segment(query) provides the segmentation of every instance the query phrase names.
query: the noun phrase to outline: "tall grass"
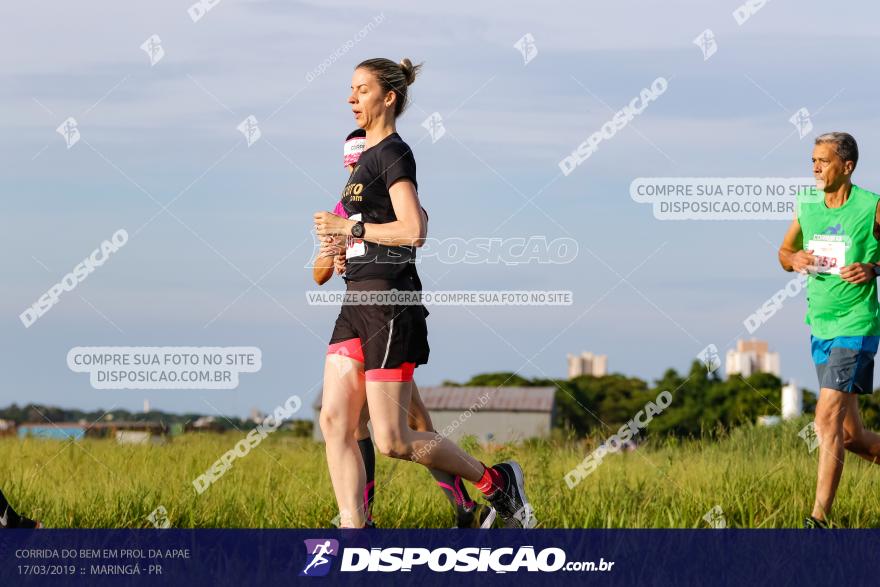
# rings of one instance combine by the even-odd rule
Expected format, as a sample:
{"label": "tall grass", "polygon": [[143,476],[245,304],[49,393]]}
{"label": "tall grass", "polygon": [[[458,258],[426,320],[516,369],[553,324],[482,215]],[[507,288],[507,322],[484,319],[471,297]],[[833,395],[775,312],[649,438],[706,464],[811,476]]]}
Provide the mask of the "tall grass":
{"label": "tall grass", "polygon": [[[49,527],[152,527],[146,517],[160,505],[164,506],[174,527],[329,527],[337,511],[324,458],[323,445],[277,433],[247,455],[202,495],[197,494],[191,482],[243,436],[239,434],[185,435],[160,446],[123,446],[109,440],[62,441],[0,438],[0,486],[21,513],[41,519]],[[488,463],[512,458],[520,461],[526,474],[528,494],[543,528],[675,528],[708,527],[702,516],[716,505],[721,505],[728,527],[763,528],[799,527],[812,506],[818,450],[810,454],[798,433],[807,419],[772,428],[744,427],[716,439],[651,441],[634,452],[608,455],[596,471],[570,491],[562,478],[596,446],[596,441],[546,440],[476,450],[475,456]],[[421,465],[377,457],[377,490],[374,515],[381,528],[450,527],[453,518],[448,503]],[[880,468],[849,455],[834,510],[834,522],[846,527],[880,527]]]}

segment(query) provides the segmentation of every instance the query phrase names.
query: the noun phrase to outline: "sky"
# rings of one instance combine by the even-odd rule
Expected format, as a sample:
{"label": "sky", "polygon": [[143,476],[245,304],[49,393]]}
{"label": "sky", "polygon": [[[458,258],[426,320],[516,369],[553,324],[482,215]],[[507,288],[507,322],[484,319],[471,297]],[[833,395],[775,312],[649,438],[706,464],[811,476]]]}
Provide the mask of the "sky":
{"label": "sky", "polygon": [[[84,409],[140,408],[146,398],[155,410],[246,415],[253,407],[269,412],[293,394],[302,397],[304,417],[320,388],[324,353],[338,309],[309,305],[312,213],[333,208],[346,179],[341,160],[343,137],[355,127],[347,98],[354,65],[377,56],[425,63],[397,129],[412,148],[417,162],[420,200],[430,212],[430,238],[573,238],[578,252],[569,263],[487,264],[445,263],[433,257],[418,265],[426,290],[568,290],[573,305],[552,307],[434,307],[429,318],[431,361],[415,373],[421,386],[492,371],[514,371],[525,377],[565,377],[567,353],[606,353],[610,370],[652,381],[670,367],[683,371],[711,343],[723,354],[747,333],[743,322],[792,278],[779,268],[776,255],[786,220],[661,220],[629,194],[630,183],[640,177],[809,177],[812,137],[829,130],[847,130],[858,138],[861,156],[854,182],[880,192],[880,126],[876,106],[878,50],[874,29],[880,9],[869,3],[767,2],[743,22],[738,2],[499,3],[219,1],[208,9],[178,2],[57,4],[48,18],[45,6],[17,3],[0,6],[1,21],[15,24],[1,37],[0,166],[3,188],[0,239],[3,251],[0,405],[34,402]],[[94,390],[87,375],[67,367],[70,348],[157,346],[258,347],[263,359],[259,372],[242,374],[236,389]],[[755,334],[781,355],[782,376],[815,390],[803,294],[789,299]],[[130,235],[126,243],[26,329],[19,315],[120,228]],[[669,87],[567,176],[558,163],[660,76]],[[80,140],[69,147],[56,127],[74,117]],[[805,107],[814,127],[802,137],[789,118]],[[717,50],[707,58],[693,40],[710,28]],[[253,115],[261,136],[249,145],[238,125]],[[433,137],[422,122],[438,112],[446,133]],[[150,55],[140,47],[155,34],[162,52]],[[532,51],[525,55],[515,46],[527,34]],[[325,288],[342,289],[336,278]]]}

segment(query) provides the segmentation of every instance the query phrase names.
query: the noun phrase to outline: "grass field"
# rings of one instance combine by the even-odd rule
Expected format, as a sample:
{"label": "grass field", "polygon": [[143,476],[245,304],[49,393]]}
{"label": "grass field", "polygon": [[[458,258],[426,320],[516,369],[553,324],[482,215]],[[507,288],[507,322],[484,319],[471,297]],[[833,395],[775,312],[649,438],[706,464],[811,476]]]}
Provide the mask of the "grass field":
{"label": "grass field", "polygon": [[[0,438],[0,484],[14,505],[27,515],[39,517],[47,527],[152,527],[146,517],[161,504],[166,508],[173,527],[329,527],[336,510],[321,444],[280,434],[269,437],[199,497],[191,481],[242,438],[241,434],[185,435],[161,446],[123,446],[109,440],[59,441],[35,439]],[[764,528],[800,526],[812,503],[818,450],[810,454],[798,432],[808,419],[772,428],[740,428],[718,440],[652,441],[632,453],[608,455],[597,470],[571,491],[562,479],[595,446],[595,442],[553,441],[533,442],[476,451],[474,455],[488,463],[515,457],[526,472],[528,493],[543,528],[675,528],[708,527],[702,516],[716,505],[721,505],[728,527]],[[375,515],[381,528],[450,527],[452,512],[428,473],[419,465],[378,457]],[[833,520],[844,527],[880,527],[880,468],[848,455]]]}

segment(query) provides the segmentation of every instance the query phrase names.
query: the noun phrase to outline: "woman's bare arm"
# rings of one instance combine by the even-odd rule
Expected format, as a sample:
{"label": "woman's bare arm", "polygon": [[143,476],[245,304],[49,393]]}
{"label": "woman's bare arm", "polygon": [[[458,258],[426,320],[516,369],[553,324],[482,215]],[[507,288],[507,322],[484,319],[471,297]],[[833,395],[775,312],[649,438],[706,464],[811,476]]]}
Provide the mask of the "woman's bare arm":
{"label": "woman's bare arm", "polygon": [[[403,179],[394,183],[389,190],[395,215],[397,220],[383,224],[365,223],[364,240],[388,246],[422,246],[427,234],[427,227],[415,187],[411,180]],[[317,233],[322,236],[331,235],[349,235],[355,221],[337,216],[329,212],[317,212],[314,216]]]}
{"label": "woman's bare arm", "polygon": [[334,269],[334,259],[340,252],[340,248],[339,242],[330,237],[322,237],[321,248],[318,256],[315,261],[313,269],[313,279],[319,285],[323,285],[332,277]]}

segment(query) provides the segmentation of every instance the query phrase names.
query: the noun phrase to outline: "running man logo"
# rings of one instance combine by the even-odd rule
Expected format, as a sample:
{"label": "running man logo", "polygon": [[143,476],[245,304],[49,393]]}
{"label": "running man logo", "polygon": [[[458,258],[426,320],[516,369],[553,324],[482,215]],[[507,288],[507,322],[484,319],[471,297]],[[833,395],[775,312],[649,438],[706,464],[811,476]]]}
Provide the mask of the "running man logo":
{"label": "running man logo", "polygon": [[249,115],[246,119],[239,124],[237,128],[246,138],[248,148],[251,146],[261,138],[261,132],[259,128],[257,119],[253,115]]}
{"label": "running man logo", "polygon": [[80,133],[78,129],[78,122],[72,117],[68,117],[62,124],[58,126],[56,130],[65,140],[67,148],[68,149],[72,148],[80,139]]}
{"label": "running man logo", "polygon": [[312,577],[319,576],[326,576],[329,572],[332,566],[332,562],[339,553],[339,544],[337,540],[333,539],[307,539],[304,541],[307,554],[307,561],[305,566],[299,575]]}
{"label": "running man logo", "polygon": [[714,33],[711,29],[705,29],[698,37],[694,39],[693,43],[701,49],[704,61],[706,61],[717,52],[717,44]]}
{"label": "running man logo", "polygon": [[432,144],[437,142],[446,132],[441,115],[437,112],[435,112],[423,121],[422,126],[427,129],[432,140]]}
{"label": "running man logo", "polygon": [[813,127],[808,109],[802,106],[795,114],[791,116],[789,120],[796,128],[799,134],[799,139],[802,139],[812,131]]}
{"label": "running man logo", "polygon": [[714,529],[722,529],[727,528],[726,518],[720,505],[716,505],[703,516],[703,520],[706,521],[709,526]]}
{"label": "running man logo", "polygon": [[715,371],[720,367],[721,363],[720,357],[718,351],[717,346],[713,344],[710,344],[702,350],[696,357],[703,363],[707,370],[707,373],[711,373]]}
{"label": "running man logo", "polygon": [[820,444],[820,439],[817,434],[814,421],[810,423],[800,430],[798,436],[802,438],[807,445],[809,453],[812,453]]}
{"label": "running man logo", "polygon": [[164,506],[161,505],[155,509],[147,518],[153,525],[156,529],[165,529],[170,528],[171,524],[167,510]]}
{"label": "running man logo", "polygon": [[331,356],[331,361],[335,368],[339,379],[343,379],[353,368],[353,363],[351,359],[351,354],[348,348],[342,346],[338,352]]}
{"label": "running man logo", "polygon": [[149,57],[151,67],[158,63],[163,58],[165,54],[164,50],[161,44],[162,42],[158,35],[154,34],[145,41],[140,47],[144,51],[146,52]]}
{"label": "running man logo", "polygon": [[515,48],[519,50],[522,55],[525,66],[537,56],[538,52],[533,35],[531,33],[527,33],[517,41],[513,46]]}

